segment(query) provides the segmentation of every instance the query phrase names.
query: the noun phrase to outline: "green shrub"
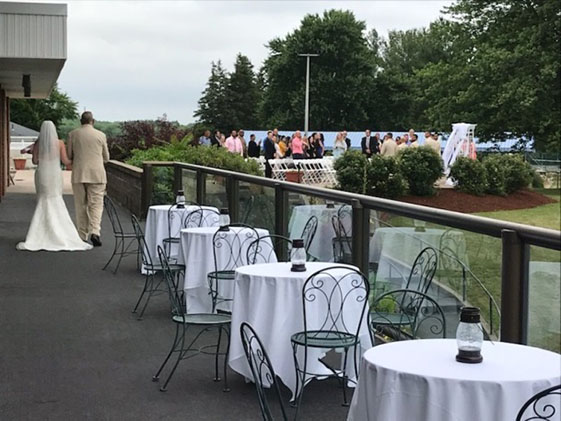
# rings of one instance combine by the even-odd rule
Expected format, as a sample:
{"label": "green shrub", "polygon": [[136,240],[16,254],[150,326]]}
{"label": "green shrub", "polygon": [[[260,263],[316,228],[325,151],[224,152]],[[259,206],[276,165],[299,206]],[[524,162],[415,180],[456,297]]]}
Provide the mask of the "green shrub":
{"label": "green shrub", "polygon": [[487,175],[485,167],[481,162],[465,157],[459,157],[450,168],[450,176],[455,183],[457,189],[463,192],[480,196],[484,194],[487,189]]}
{"label": "green shrub", "polygon": [[544,182],[542,177],[536,170],[532,169],[532,187],[538,189],[543,189],[544,187]]}
{"label": "green shrub", "polygon": [[443,175],[443,168],[442,161],[438,153],[437,153],[429,147],[420,147],[414,148],[405,148],[398,156],[399,167],[409,186],[409,190],[411,194],[422,196],[430,195],[434,194],[434,183]]}
{"label": "green shrub", "polygon": [[505,189],[507,194],[508,194],[529,186],[532,181],[532,167],[519,155],[507,154],[501,156],[503,168],[505,169]]}
{"label": "green shrub", "polygon": [[388,198],[394,198],[402,196],[405,194],[407,187],[406,181],[401,173],[396,159],[392,157],[385,157],[378,155],[374,155],[367,166],[366,175],[366,194],[373,196]]}
{"label": "green shrub", "polygon": [[365,181],[365,174],[367,169],[368,161],[362,153],[358,151],[348,151],[335,161],[334,168],[336,170],[337,184],[338,189],[354,193],[365,194],[366,190]]}
{"label": "green shrub", "polygon": [[187,137],[180,141],[173,139],[171,143],[164,146],[153,147],[146,150],[140,150],[136,149],[132,151],[131,159],[126,160],[128,164],[141,167],[143,161],[172,161],[199,165],[255,175],[262,175],[259,165],[255,160],[250,160],[246,161],[239,155],[228,152],[225,148],[205,147],[196,147],[188,145],[191,138]]}
{"label": "green shrub", "polygon": [[501,155],[497,154],[493,154],[486,157],[482,161],[486,171],[487,175],[487,188],[486,193],[490,194],[503,196],[506,194],[505,185],[505,169],[503,165]]}

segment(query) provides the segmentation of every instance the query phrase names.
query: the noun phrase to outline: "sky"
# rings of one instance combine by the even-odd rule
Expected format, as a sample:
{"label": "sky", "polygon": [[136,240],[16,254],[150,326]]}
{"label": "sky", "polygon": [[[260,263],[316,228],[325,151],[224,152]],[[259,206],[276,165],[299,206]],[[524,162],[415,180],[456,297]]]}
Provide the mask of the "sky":
{"label": "sky", "polygon": [[97,120],[113,120],[153,119],[165,113],[170,120],[176,120],[184,124],[194,121],[193,113],[210,74],[211,62],[221,59],[228,71],[232,70],[236,54],[240,52],[248,57],[257,69],[268,55],[267,42],[276,37],[283,37],[298,27],[301,20],[306,14],[316,14],[332,8],[351,10],[358,19],[366,22],[367,30],[374,28],[384,37],[392,29],[401,30],[424,27],[438,18],[442,9],[450,1],[206,1],[68,1],[68,58],[59,80],[59,87],[79,103],[79,110],[92,110]]}

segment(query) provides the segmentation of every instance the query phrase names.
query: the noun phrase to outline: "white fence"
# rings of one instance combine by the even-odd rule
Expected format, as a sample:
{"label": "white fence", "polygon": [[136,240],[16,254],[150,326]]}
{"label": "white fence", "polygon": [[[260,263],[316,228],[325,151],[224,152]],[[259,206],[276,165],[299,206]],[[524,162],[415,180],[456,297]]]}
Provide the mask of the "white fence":
{"label": "white fence", "polygon": [[[325,157],[321,159],[307,159],[293,160],[292,158],[276,159],[267,160],[272,167],[272,178],[277,180],[286,181],[286,172],[292,172],[296,171],[302,174],[301,182],[304,184],[326,187],[334,187],[336,184],[336,173],[333,167],[335,160],[331,157]],[[265,159],[261,156],[257,161],[259,162],[263,171],[265,168]]]}

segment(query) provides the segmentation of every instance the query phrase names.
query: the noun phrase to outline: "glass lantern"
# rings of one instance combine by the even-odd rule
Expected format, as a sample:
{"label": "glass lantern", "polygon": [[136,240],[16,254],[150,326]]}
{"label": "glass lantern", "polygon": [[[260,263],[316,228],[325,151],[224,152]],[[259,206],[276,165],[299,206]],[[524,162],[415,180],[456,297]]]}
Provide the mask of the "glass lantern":
{"label": "glass lantern", "polygon": [[460,315],[460,322],[457,329],[456,335],[458,350],[456,361],[464,363],[480,363],[483,359],[481,352],[484,337],[483,334],[483,330],[480,321],[480,312],[479,308],[473,307],[462,307]]}
{"label": "glass lantern", "polygon": [[329,209],[334,209],[335,207],[335,202],[331,201],[327,200],[329,201],[326,201],[326,208]]}
{"label": "glass lantern", "polygon": [[219,226],[220,226],[219,230],[222,231],[227,231],[229,230],[228,226],[230,223],[230,219],[229,212],[227,208],[222,208],[221,210],[220,208],[219,221]]}
{"label": "glass lantern", "polygon": [[292,264],[291,271],[298,272],[302,272],[306,271],[306,265],[305,267],[306,259],[306,251],[304,247],[304,239],[294,239],[292,245],[291,262]]}
{"label": "glass lantern", "polygon": [[177,193],[175,203],[176,201],[176,207],[182,209],[180,208],[185,208],[185,201],[186,203],[184,192],[183,190],[178,190]]}

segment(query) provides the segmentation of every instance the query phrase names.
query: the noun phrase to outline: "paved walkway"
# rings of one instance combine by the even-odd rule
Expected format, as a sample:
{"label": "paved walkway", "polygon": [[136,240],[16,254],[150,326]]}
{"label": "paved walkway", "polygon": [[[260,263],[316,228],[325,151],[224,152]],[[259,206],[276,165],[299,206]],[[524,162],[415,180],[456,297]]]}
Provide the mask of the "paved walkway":
{"label": "paved walkway", "polygon": [[[165,296],[156,297],[148,309],[143,321],[138,322],[130,312],[142,287],[142,278],[136,271],[132,257],[124,263],[116,276],[101,270],[113,249],[108,220],[104,220],[102,235],[103,247],[86,252],[23,252],[15,250],[15,244],[24,239],[34,208],[33,194],[16,193],[12,186],[0,205],[0,420],[259,420],[260,416],[254,387],[230,370],[231,393],[222,393],[222,384],[212,381],[213,357],[199,356],[181,363],[165,394],[160,392],[151,377],[163,359],[173,337],[174,330]],[[306,390],[301,420],[345,420],[347,410],[340,405],[342,392],[334,381],[313,382]],[[72,196],[66,196],[67,206],[73,216]]]}

